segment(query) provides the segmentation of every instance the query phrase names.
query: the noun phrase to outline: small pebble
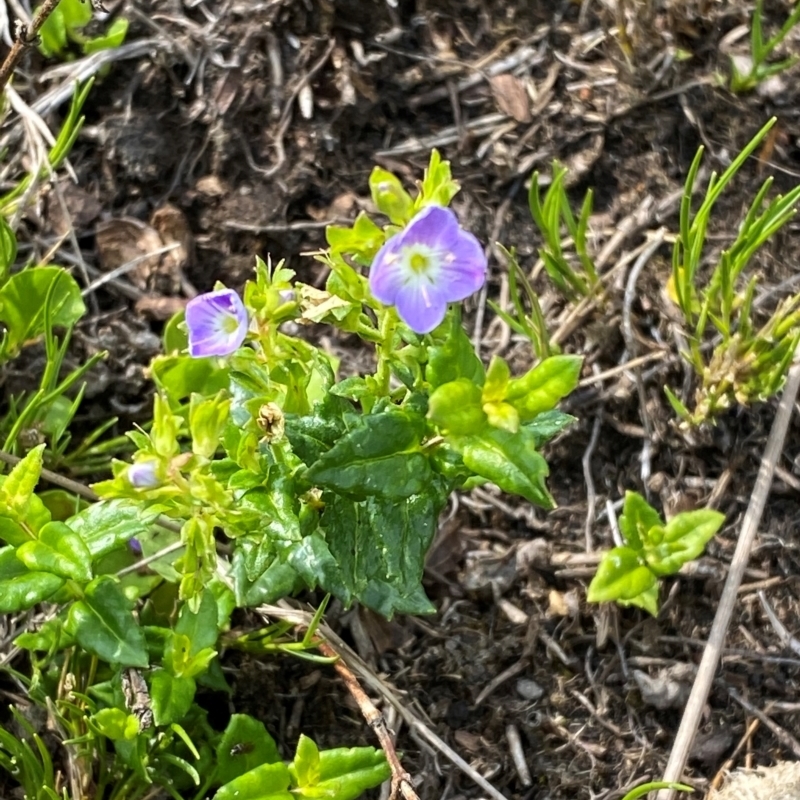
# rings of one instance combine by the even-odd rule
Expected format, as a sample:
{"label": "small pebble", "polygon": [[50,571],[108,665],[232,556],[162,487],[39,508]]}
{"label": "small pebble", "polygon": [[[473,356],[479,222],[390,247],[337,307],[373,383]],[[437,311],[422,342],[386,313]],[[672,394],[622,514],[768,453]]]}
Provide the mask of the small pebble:
{"label": "small pebble", "polygon": [[539,684],[532,680],[528,679],[521,679],[516,682],[516,692],[524,699],[530,701],[535,701],[541,698],[544,694],[544,690]]}

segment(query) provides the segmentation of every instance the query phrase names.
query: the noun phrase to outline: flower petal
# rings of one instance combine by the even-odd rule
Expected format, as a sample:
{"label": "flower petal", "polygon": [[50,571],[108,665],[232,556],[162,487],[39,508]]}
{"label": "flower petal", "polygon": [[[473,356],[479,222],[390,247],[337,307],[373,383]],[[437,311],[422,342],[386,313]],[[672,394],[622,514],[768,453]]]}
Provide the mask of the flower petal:
{"label": "flower petal", "polygon": [[432,205],[424,208],[416,215],[401,233],[404,245],[415,244],[423,244],[438,250],[443,244],[451,241],[461,233],[456,216],[450,209],[439,206]]}
{"label": "flower petal", "polygon": [[396,297],[395,305],[402,320],[414,331],[419,334],[428,333],[437,327],[443,321],[447,308],[447,301],[435,287],[417,284],[409,284],[401,288]]}
{"label": "flower petal", "polygon": [[400,290],[407,280],[407,269],[403,261],[401,249],[404,245],[402,232],[389,239],[376,254],[370,269],[369,278],[370,291],[379,302],[389,305],[393,305]]}
{"label": "flower petal", "polygon": [[475,236],[467,231],[459,230],[458,237],[447,250],[442,259],[441,271],[437,279],[446,295],[448,301],[457,301],[462,300],[481,289],[486,280],[487,262],[483,249]]}
{"label": "flower petal", "polygon": [[128,480],[133,487],[141,489],[146,489],[153,488],[159,485],[160,481],[157,469],[157,462],[153,460],[139,462],[132,464],[128,467],[126,475]]}
{"label": "flower petal", "polygon": [[185,315],[189,341],[189,353],[192,357],[225,356],[237,350],[244,340],[247,332],[248,322],[246,309],[237,293],[227,288],[207,293],[194,298],[187,304]]}

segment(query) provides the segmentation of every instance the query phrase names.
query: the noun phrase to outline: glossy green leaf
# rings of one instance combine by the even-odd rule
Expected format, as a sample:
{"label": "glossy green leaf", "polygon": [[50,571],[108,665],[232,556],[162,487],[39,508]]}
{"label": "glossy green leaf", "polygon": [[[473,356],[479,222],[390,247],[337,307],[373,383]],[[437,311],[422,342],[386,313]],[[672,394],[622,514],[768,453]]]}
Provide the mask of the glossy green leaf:
{"label": "glossy green leaf", "polygon": [[123,594],[115,580],[101,575],[86,587],[83,599],[73,603],[69,613],[68,628],[74,635],[81,647],[109,663],[142,668],[147,667],[149,662],[145,638],[132,613],[132,605]]}
{"label": "glossy green leaf", "polygon": [[663,576],[674,574],[686,563],[701,555],[707,542],[712,538],[723,524],[725,517],[719,512],[707,509],[701,509],[696,511],[684,512],[677,515],[663,528],[663,540],[645,549],[645,556],[649,567],[655,574]]}
{"label": "glossy green leaf", "polygon": [[13,613],[29,609],[38,603],[46,600],[58,591],[64,584],[64,579],[49,572],[25,572],[14,577],[0,579],[0,613]]}
{"label": "glossy green leaf", "polygon": [[196,689],[195,679],[186,676],[176,677],[172,675],[165,669],[157,669],[150,675],[150,692],[154,722],[158,727],[180,722],[185,717],[192,705]]}
{"label": "glossy green leaf", "polygon": [[443,432],[461,435],[477,433],[486,426],[487,416],[483,409],[481,389],[471,381],[464,377],[441,385],[433,391],[429,399],[428,419]]}
{"label": "glossy green leaf", "polygon": [[89,506],[70,519],[69,525],[82,539],[95,559],[107,554],[134,538],[140,539],[149,535],[150,527],[145,523],[156,514],[144,513],[138,505],[127,499],[101,500]]}
{"label": "glossy green leaf", "polygon": [[517,409],[523,422],[529,421],[539,414],[553,409],[557,403],[577,386],[583,359],[579,356],[559,355],[546,358],[523,376],[510,381],[505,399]]}
{"label": "glossy green leaf", "polygon": [[47,296],[52,290],[51,317],[54,326],[71,327],[84,315],[85,308],[77,282],[65,269],[55,266],[29,268],[12,276],[0,289],[0,320],[7,328],[6,350],[12,355],[18,353],[24,343],[41,335],[45,329],[44,309]]}
{"label": "glossy green leaf", "polygon": [[281,761],[277,745],[262,723],[248,715],[242,714],[233,714],[216,748],[217,768],[215,783],[226,784],[262,764],[273,764]]}
{"label": "glossy green leaf", "polygon": [[506,361],[497,355],[493,355],[488,368],[484,385],[483,385],[481,398],[483,403],[492,402],[500,402],[505,400],[510,380],[510,370]]}
{"label": "glossy green leaf", "polygon": [[457,437],[452,439],[454,445],[461,452],[465,465],[477,475],[494,483],[506,492],[519,495],[544,508],[552,508],[556,505],[546,486],[546,479],[549,472],[547,462],[536,449],[536,436],[523,426],[516,434],[500,429],[487,429],[476,435]]}
{"label": "glossy green leaf", "polygon": [[343,398],[330,394],[321,402],[315,403],[311,413],[307,415],[285,414],[285,433],[298,457],[308,465],[314,463],[342,437],[347,430],[344,419],[348,413],[353,413],[354,408],[352,404]]}
{"label": "glossy green leaf", "polygon": [[91,555],[82,538],[63,522],[50,522],[41,529],[37,540],[25,542],[17,548],[17,557],[31,571],[49,572],[61,577],[87,583],[92,578]]}
{"label": "glossy green leaf", "polygon": [[570,425],[577,421],[576,417],[555,409],[550,411],[539,414],[531,421],[524,426],[526,430],[533,434],[536,448],[540,448],[546,443],[564,430]]}
{"label": "glossy green leaf", "polygon": [[650,506],[642,496],[635,492],[627,491],[625,497],[622,515],[619,520],[620,530],[627,544],[635,550],[640,551],[648,539],[648,534],[651,529],[657,526],[663,525],[663,521],[655,509]]}
{"label": "glossy green leaf", "polygon": [[615,548],[604,554],[589,587],[587,594],[587,601],[597,603],[633,599],[657,585],[657,578],[649,568],[645,566],[636,551],[629,547],[625,546]]}
{"label": "glossy green leaf", "polygon": [[391,773],[383,751],[370,747],[340,748],[319,751],[319,781],[316,786],[302,787],[295,791],[295,796],[307,800],[322,796],[345,800],[355,800],[366,790],[377,786],[390,778]]}
{"label": "glossy green leaf", "polygon": [[295,795],[289,791],[291,783],[291,777],[287,766],[281,762],[280,763],[262,764],[225,784],[215,794],[213,800],[296,800]]}
{"label": "glossy green leaf", "polygon": [[332,448],[321,456],[304,475],[306,481],[361,499],[370,496],[402,498],[424,491],[430,479],[430,465],[427,457],[418,451],[425,428],[424,419],[412,413],[394,408],[381,413],[360,417]]}
{"label": "glossy green leaf", "polygon": [[414,213],[413,200],[403,187],[399,179],[392,173],[379,167],[375,167],[370,175],[369,184],[373,201],[378,211],[387,216],[394,225],[404,225],[410,220]]}
{"label": "glossy green leaf", "polygon": [[[360,503],[345,497],[328,494],[324,496],[326,506],[319,523],[331,552],[339,566],[341,579],[350,594],[340,599],[348,603],[351,595],[382,615],[390,617],[395,613],[429,613],[434,610],[421,587],[424,559],[435,532],[438,514],[446,502],[447,494],[443,485],[438,488],[432,480],[428,493],[403,500],[372,498]],[[327,591],[337,591],[337,585],[321,585]]]}

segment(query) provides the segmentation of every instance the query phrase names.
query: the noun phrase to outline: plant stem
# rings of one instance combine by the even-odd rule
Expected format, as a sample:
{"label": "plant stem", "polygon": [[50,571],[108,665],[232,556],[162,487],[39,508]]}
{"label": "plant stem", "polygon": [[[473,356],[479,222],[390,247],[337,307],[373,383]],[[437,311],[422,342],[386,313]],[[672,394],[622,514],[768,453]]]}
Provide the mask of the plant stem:
{"label": "plant stem", "polygon": [[34,16],[29,26],[20,25],[14,43],[5,60],[0,67],[0,92],[4,89],[21,58],[24,50],[35,43],[42,26],[58,4],[59,0],[45,0]]}

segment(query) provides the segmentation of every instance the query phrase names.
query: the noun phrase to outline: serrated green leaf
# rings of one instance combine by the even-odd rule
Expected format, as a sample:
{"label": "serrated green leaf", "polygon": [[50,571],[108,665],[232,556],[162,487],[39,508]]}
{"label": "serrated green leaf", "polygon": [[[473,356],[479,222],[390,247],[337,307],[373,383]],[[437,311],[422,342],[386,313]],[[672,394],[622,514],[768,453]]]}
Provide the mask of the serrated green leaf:
{"label": "serrated green leaf", "polygon": [[50,522],[41,529],[37,540],[25,542],[17,548],[17,558],[31,571],[49,572],[64,578],[71,579],[81,582],[87,582],[92,579],[91,555],[82,538],[63,522]]}
{"label": "serrated green leaf", "polygon": [[295,795],[289,791],[291,780],[289,771],[286,765],[282,763],[263,764],[243,774],[221,787],[214,796],[213,800],[296,800]]}
{"label": "serrated green leaf", "polygon": [[305,473],[304,479],[313,484],[332,489],[359,499],[371,496],[399,499],[407,497],[425,490],[430,480],[431,472],[428,457],[418,451],[425,428],[424,419],[414,413],[392,408],[382,412],[357,418],[353,425],[332,448],[322,455]]}
{"label": "serrated green leaf", "polygon": [[177,677],[170,674],[166,669],[154,670],[150,677],[150,692],[154,722],[158,726],[164,726],[179,722],[185,717],[192,705],[196,689],[196,684],[193,678],[186,676]]}
{"label": "serrated green leaf", "polygon": [[[397,613],[429,613],[434,610],[421,587],[424,559],[435,532],[438,514],[446,502],[447,492],[432,481],[429,495],[417,495],[399,502],[392,499],[371,498],[363,502],[357,502],[345,497],[330,494],[323,496],[326,504],[320,523],[330,550],[340,569],[341,580],[352,595],[369,607],[387,617]],[[322,589],[333,592],[337,587],[323,584]]]}
{"label": "serrated green leaf", "polygon": [[583,359],[579,356],[559,355],[546,358],[524,375],[509,382],[505,400],[513,405],[518,410],[523,423],[531,420],[539,414],[553,409],[557,403],[577,386]]}
{"label": "serrated green leaf", "polygon": [[226,784],[262,764],[273,764],[281,761],[276,743],[261,722],[246,714],[233,714],[216,748],[217,770],[215,777],[215,784]]}
{"label": "serrated green leaf", "polygon": [[82,299],[80,288],[74,278],[63,268],[55,266],[30,268],[11,276],[0,289],[0,320],[7,328],[6,348],[9,355],[16,355],[24,343],[41,335],[45,328],[44,312],[46,299],[51,292],[51,317],[53,325],[68,328],[74,325],[85,313],[85,306]]}
{"label": "serrated green leaf", "polygon": [[321,402],[314,404],[311,414],[303,415],[285,414],[285,433],[290,442],[295,453],[305,464],[309,465],[315,462],[336,443],[347,430],[344,419],[348,413],[353,414],[353,404],[340,397],[330,394]]}
{"label": "serrated green leaf", "polygon": [[75,602],[70,609],[67,628],[75,637],[81,647],[109,663],[142,668],[147,667],[149,662],[145,638],[131,611],[132,605],[123,594],[117,582],[106,576],[100,576],[86,587],[83,599]]}
{"label": "serrated green leaf", "polygon": [[536,435],[523,427],[516,433],[494,428],[488,428],[478,434],[467,436],[451,437],[451,442],[460,452],[467,467],[477,475],[494,483],[506,492],[519,495],[544,508],[553,508],[556,504],[545,486],[549,470],[546,461],[536,449]]}
{"label": "serrated green leaf", "polygon": [[648,567],[644,565],[636,551],[628,546],[614,548],[603,555],[595,575],[590,584],[586,599],[590,602],[630,601],[657,586],[657,578]]}

